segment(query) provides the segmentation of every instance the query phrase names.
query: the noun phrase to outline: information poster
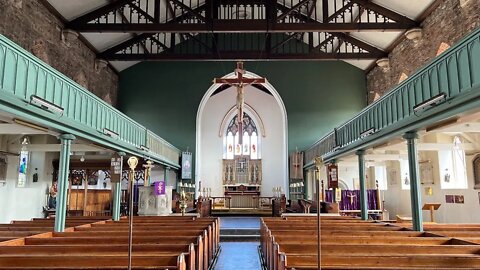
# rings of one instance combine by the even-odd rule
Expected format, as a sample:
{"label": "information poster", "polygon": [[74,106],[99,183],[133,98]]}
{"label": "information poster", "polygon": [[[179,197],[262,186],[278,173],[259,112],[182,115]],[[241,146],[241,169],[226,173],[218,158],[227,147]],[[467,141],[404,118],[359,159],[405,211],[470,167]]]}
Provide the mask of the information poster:
{"label": "information poster", "polygon": [[122,172],[122,164],[123,160],[121,156],[113,156],[111,159],[111,168],[110,172],[111,182],[120,182],[120,180]]}

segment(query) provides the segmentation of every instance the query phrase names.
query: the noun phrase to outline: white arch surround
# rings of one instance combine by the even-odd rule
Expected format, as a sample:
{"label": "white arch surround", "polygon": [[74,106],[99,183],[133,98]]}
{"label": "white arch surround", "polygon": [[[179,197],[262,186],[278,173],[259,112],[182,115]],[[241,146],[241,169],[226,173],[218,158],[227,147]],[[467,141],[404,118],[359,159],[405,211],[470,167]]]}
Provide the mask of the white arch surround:
{"label": "white arch surround", "polygon": [[[283,137],[282,139],[284,152],[282,158],[282,163],[284,164],[282,172],[283,179],[277,183],[282,186],[283,190],[287,190],[288,184],[288,122],[286,109],[282,99],[281,99],[280,95],[273,86],[267,81],[266,83],[262,84],[272,95],[279,106],[282,116],[282,128],[284,132],[282,133]],[[201,146],[201,137],[202,115],[208,100],[215,91],[221,84],[212,84],[203,97],[198,107],[196,121],[196,141],[195,164],[195,182],[198,190],[198,183],[203,179],[199,179],[202,169],[200,159],[202,151]],[[247,71],[244,77],[251,78],[261,78],[257,74]],[[232,72],[222,77],[223,78],[235,78],[236,74]],[[286,195],[288,198],[288,193]]]}

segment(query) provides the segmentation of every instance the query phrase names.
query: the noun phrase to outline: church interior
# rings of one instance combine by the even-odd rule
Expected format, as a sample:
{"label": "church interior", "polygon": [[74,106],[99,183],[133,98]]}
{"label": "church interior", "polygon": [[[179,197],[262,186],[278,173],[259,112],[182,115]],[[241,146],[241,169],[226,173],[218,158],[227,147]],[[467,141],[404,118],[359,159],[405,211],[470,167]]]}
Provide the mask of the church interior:
{"label": "church interior", "polygon": [[0,269],[169,269],[192,270],[397,269],[480,269],[480,133],[480,0],[17,0],[0,0]]}

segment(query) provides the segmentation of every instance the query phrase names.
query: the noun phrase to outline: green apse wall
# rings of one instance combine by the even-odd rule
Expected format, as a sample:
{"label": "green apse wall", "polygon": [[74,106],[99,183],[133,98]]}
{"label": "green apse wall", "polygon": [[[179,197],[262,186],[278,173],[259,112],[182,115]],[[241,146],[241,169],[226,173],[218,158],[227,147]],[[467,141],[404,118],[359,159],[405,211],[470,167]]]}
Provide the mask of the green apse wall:
{"label": "green apse wall", "polygon": [[[323,62],[275,62],[245,62],[245,69],[267,78],[279,93],[287,109],[289,149],[291,152],[296,146],[300,150],[306,149],[322,136],[353,116],[366,106],[366,82],[364,71],[341,61]],[[236,63],[230,62],[142,62],[121,72],[118,107],[123,112],[182,150],[189,148],[193,153],[195,146],[196,116],[198,107],[204,94],[211,85],[213,77],[221,77],[233,71]]]}

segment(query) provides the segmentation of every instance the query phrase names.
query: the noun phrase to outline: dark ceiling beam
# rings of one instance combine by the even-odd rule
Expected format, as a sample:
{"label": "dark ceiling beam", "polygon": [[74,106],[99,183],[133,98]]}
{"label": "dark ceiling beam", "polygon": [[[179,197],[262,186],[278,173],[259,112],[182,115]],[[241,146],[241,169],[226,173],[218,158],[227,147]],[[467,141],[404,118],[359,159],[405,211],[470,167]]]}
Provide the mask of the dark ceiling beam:
{"label": "dark ceiling beam", "polygon": [[115,11],[117,9],[123,6],[132,2],[134,1],[132,0],[118,0],[116,1],[108,4],[92,11],[73,20],[67,23],[67,28],[73,29],[77,26],[79,26],[87,23],[95,19],[100,17],[109,12]]}
{"label": "dark ceiling beam", "polygon": [[184,10],[188,13],[192,14],[195,17],[203,22],[206,22],[206,18],[199,13],[195,11],[195,10],[190,7],[186,5],[182,2],[178,0],[169,0],[174,3]]}
{"label": "dark ceiling beam", "polygon": [[185,35],[191,39],[195,41],[206,48],[207,49],[211,52],[214,52],[214,50],[207,44],[190,33],[186,33]]}
{"label": "dark ceiling beam", "polygon": [[362,7],[369,9],[378,13],[397,22],[407,25],[409,25],[409,28],[413,27],[418,25],[419,24],[415,21],[405,16],[386,8],[374,3],[369,1],[370,0],[349,0],[361,6]]}
{"label": "dark ceiling beam", "polygon": [[[107,57],[112,55],[127,48],[148,38],[152,37],[152,36],[157,33],[144,33],[136,36],[131,39],[127,40],[108,49],[100,53],[98,53],[99,57],[104,58],[106,59]],[[185,14],[177,17],[169,21],[168,23],[172,23],[171,24],[180,22],[191,17],[191,14]],[[204,6],[200,6],[195,9],[197,12],[202,10],[206,7]],[[162,47],[166,45],[159,41]],[[181,36],[182,41],[185,40]],[[168,1],[170,0],[165,0]]]}
{"label": "dark ceiling beam", "polygon": [[321,42],[316,46],[313,48],[316,49],[320,51],[322,46],[328,43],[329,42],[333,41],[335,38],[335,36],[331,35],[330,36]]}
{"label": "dark ceiling beam", "polygon": [[114,46],[98,54],[98,57],[104,59],[108,60],[111,56],[112,55],[129,47],[138,43],[140,43],[144,40],[154,35],[155,34],[144,33],[146,34],[141,34],[134,37],[121,43]]}
{"label": "dark ceiling beam", "polygon": [[341,8],[337,10],[331,15],[327,17],[325,22],[330,22],[334,20],[337,17],[341,15],[347,10],[351,7],[353,6],[353,2],[349,2],[349,3],[345,5]]}
{"label": "dark ceiling beam", "polygon": [[331,33],[331,34],[344,41],[356,46],[369,52],[375,55],[379,58],[386,56],[387,54],[386,52],[366,43],[346,34],[342,33]]}
{"label": "dark ceiling beam", "polygon": [[268,33],[303,32],[348,32],[371,31],[403,31],[411,27],[402,23],[325,23],[317,22],[295,23],[278,23],[271,25],[269,30],[265,20],[213,20],[213,26],[205,24],[194,24],[190,23],[174,24],[164,23],[160,24],[154,23],[126,24],[85,24],[72,26],[71,29],[81,32],[121,32],[150,33],[166,32],[183,33]]}
{"label": "dark ceiling beam", "polygon": [[[122,22],[125,23],[129,23],[129,21],[123,13],[118,12],[122,19]],[[143,42],[138,43],[140,44],[146,53],[150,53],[149,51]],[[131,33],[133,34],[129,34],[133,37],[139,36],[135,33]],[[114,1],[110,0],[110,3],[114,3],[112,2]],[[149,16],[151,16],[148,13],[146,14]],[[152,17],[151,19],[153,19]]]}
{"label": "dark ceiling beam", "polygon": [[159,40],[154,36],[151,36],[150,39],[157,44],[162,47],[165,51],[170,50],[170,48],[164,44],[164,43]]}
{"label": "dark ceiling beam", "polygon": [[291,7],[287,10],[283,12],[280,16],[277,17],[277,21],[282,21],[284,19],[293,12],[294,12],[301,7],[309,2],[311,0],[301,0],[301,1],[292,7]]}
{"label": "dark ceiling beam", "polygon": [[144,60],[161,61],[214,61],[218,60],[231,61],[235,61],[239,59],[248,60],[304,60],[308,61],[333,60],[345,59],[356,60],[362,59],[373,60],[378,59],[378,55],[371,53],[328,53],[322,52],[299,54],[277,54],[272,52],[271,54],[267,55],[259,51],[251,52],[244,52],[240,51],[232,52],[228,52],[220,51],[219,53],[201,54],[174,54],[170,53],[150,54],[118,54],[108,55],[105,59],[112,61],[118,60],[119,61],[140,61]]}
{"label": "dark ceiling beam", "polygon": [[[349,42],[354,45],[358,47],[368,51],[373,54],[377,55],[377,59],[385,56],[387,53],[362,41],[344,33],[348,31],[341,32],[335,31],[327,31],[332,34],[333,34],[340,39],[339,45],[335,51],[336,52],[344,42]],[[318,23],[314,19],[298,12],[296,15],[306,23]],[[358,21],[361,15],[365,8],[360,8],[359,13],[352,24],[357,24]],[[283,5],[277,4],[277,8],[282,9],[286,8]],[[334,23],[326,23],[328,24],[335,25],[339,23],[332,24]]]}
{"label": "dark ceiling beam", "polygon": [[298,33],[293,33],[289,35],[283,40],[279,43],[274,45],[271,49],[273,51],[278,48],[285,44],[291,40],[297,38]]}
{"label": "dark ceiling beam", "polygon": [[[361,7],[360,6],[359,11],[357,15],[354,19],[353,22],[358,22],[362,16],[365,10],[365,8]],[[340,50],[345,41],[346,40],[340,40],[335,50],[333,51],[338,52]]]}

